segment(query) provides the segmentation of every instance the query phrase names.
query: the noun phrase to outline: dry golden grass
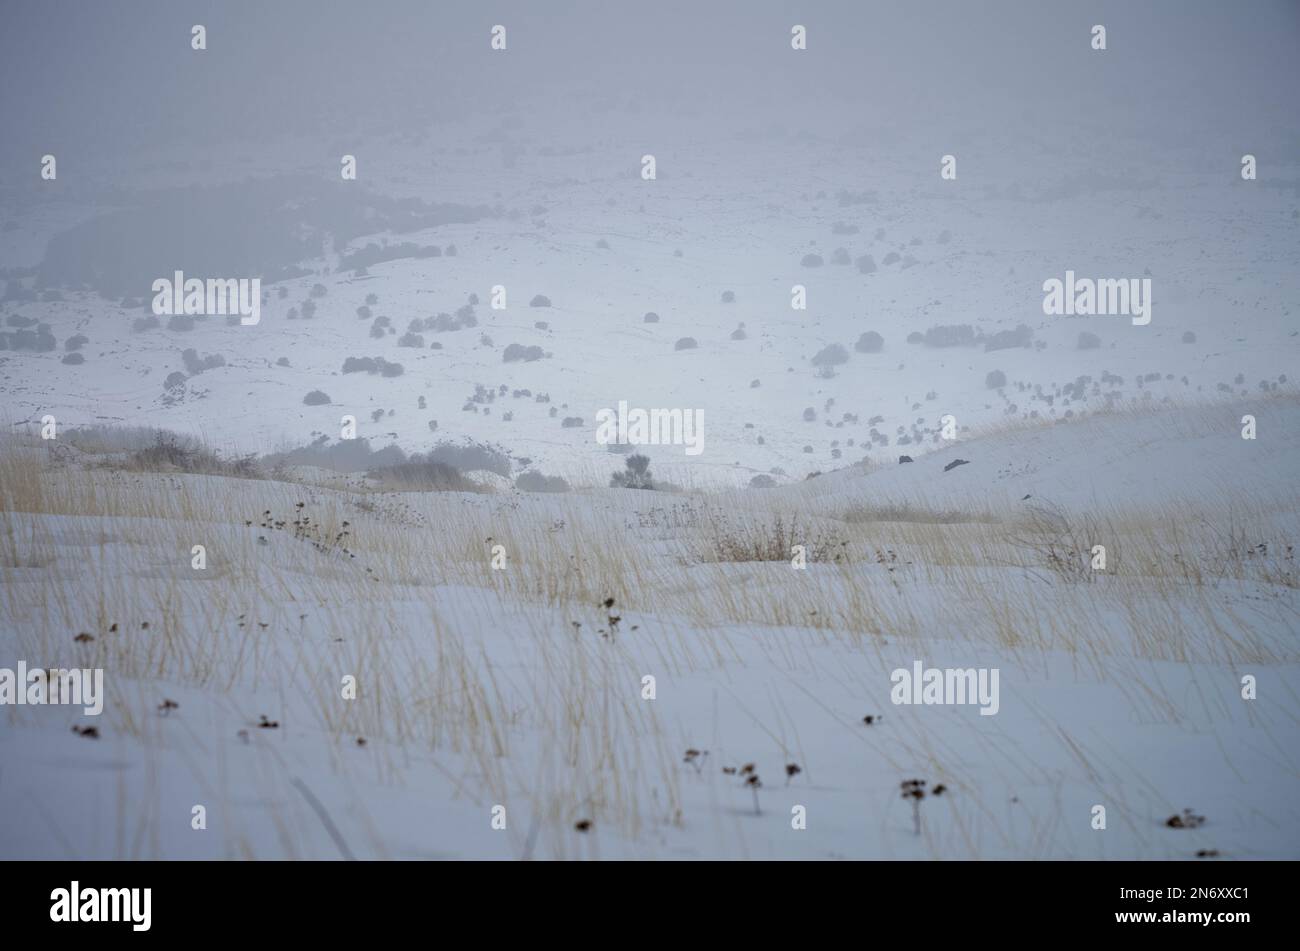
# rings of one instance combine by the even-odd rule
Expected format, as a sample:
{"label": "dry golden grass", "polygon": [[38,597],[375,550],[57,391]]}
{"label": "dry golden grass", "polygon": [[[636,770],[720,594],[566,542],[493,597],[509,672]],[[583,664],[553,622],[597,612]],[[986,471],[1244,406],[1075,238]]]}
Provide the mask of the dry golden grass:
{"label": "dry golden grass", "polygon": [[[1095,511],[1087,515],[1036,508],[968,513],[924,504],[846,507],[830,494],[795,499],[777,492],[673,495],[634,491],[578,492],[544,496],[378,491],[372,487],[117,470],[61,458],[34,444],[10,444],[0,449],[0,619],[19,655],[113,671],[113,682],[175,682],[233,694],[307,683],[314,727],[346,745],[363,738],[374,746],[378,782],[403,774],[402,748],[448,751],[470,765],[458,782],[475,801],[507,803],[526,789],[540,825],[508,833],[515,855],[573,856],[572,823],[587,818],[636,839],[650,824],[680,822],[681,746],[631,688],[650,662],[668,675],[744,663],[739,637],[782,669],[798,669],[805,637],[879,657],[882,642],[935,639],[996,647],[1030,666],[1047,651],[1065,651],[1094,677],[1119,683],[1148,716],[1178,719],[1177,703],[1126,670],[1147,660],[1245,665],[1297,661],[1297,612],[1283,593],[1298,586],[1292,539],[1278,538],[1272,526],[1277,507],[1298,501],[1239,497],[1224,511]],[[141,713],[158,700],[140,692],[112,704],[115,728],[150,744],[156,725]],[[517,667],[491,658],[475,632],[507,622]],[[336,702],[344,672],[367,684],[354,703]],[[913,750],[940,765],[946,754],[916,735]],[[1088,567],[1093,544],[1108,548],[1105,572]],[[195,544],[207,547],[207,570],[189,567]],[[791,547],[808,546],[808,569],[793,568]],[[544,742],[526,757],[518,749],[523,732]],[[507,569],[491,568],[493,545],[505,547]],[[146,854],[145,843],[123,844],[122,854]],[[96,635],[88,644],[71,640],[81,630]],[[286,825],[282,838],[292,855],[294,835]],[[1251,601],[1224,596],[1245,586]]]}

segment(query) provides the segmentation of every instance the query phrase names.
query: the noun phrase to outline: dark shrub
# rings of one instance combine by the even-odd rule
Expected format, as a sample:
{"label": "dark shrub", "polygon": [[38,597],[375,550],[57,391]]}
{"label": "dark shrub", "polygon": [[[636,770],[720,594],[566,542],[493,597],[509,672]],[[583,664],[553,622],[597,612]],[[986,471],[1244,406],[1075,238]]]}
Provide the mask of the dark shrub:
{"label": "dark shrub", "polygon": [[447,464],[433,461],[413,460],[370,470],[367,475],[379,481],[386,487],[403,490],[428,491],[481,491],[477,486],[466,480],[456,468]]}
{"label": "dark shrub", "polygon": [[985,352],[1029,346],[1032,342],[1033,332],[1031,328],[1026,325],[1020,324],[1013,330],[1001,331],[988,338],[985,344]]}
{"label": "dark shrub", "polygon": [[15,350],[30,350],[38,352],[47,352],[55,350],[57,345],[55,338],[46,324],[40,324],[36,330],[20,329],[10,333],[0,333],[0,350],[10,349]]}
{"label": "dark shrub", "polygon": [[516,480],[515,485],[518,490],[530,492],[549,493],[566,492],[570,490],[568,483],[561,477],[550,477],[536,471],[531,471],[521,474]]}
{"label": "dark shrub", "polygon": [[545,355],[544,351],[539,346],[524,346],[516,343],[512,343],[506,347],[503,353],[503,362],[514,362],[519,361],[530,362],[542,359]]}
{"label": "dark shrub", "polygon": [[926,346],[940,348],[958,346],[972,346],[978,341],[974,329],[968,324],[962,325],[940,325],[929,328],[924,334],[923,341]]}
{"label": "dark shrub", "polygon": [[654,487],[652,475],[649,471],[650,460],[647,456],[640,454],[634,454],[625,458],[625,472],[615,472],[611,477],[610,486],[627,488],[652,490]]}
{"label": "dark shrub", "polygon": [[883,339],[880,334],[873,331],[871,332],[864,332],[855,343],[854,348],[856,351],[864,353],[874,353],[881,352],[883,348]]}
{"label": "dark shrub", "polygon": [[[441,443],[427,454],[427,460],[445,463],[462,472],[478,470],[489,471],[504,477],[509,477],[512,469],[510,458],[504,451],[496,447],[474,443],[459,444]],[[431,428],[436,428],[436,422],[431,422]]]}
{"label": "dark shrub", "polygon": [[200,358],[195,348],[186,348],[181,355],[186,370],[192,377],[208,370],[224,366],[226,362],[222,356],[215,354],[211,354],[204,358]]}
{"label": "dark shrub", "polygon": [[380,374],[385,377],[394,377],[402,375],[404,369],[402,364],[392,363],[381,357],[365,357],[361,358],[350,357],[345,359],[342,369],[342,373],[364,372],[372,374]]}
{"label": "dark shrub", "polygon": [[841,344],[834,343],[825,347],[812,357],[811,363],[822,371],[822,375],[828,376],[833,374],[833,367],[846,363],[850,357],[847,351]]}

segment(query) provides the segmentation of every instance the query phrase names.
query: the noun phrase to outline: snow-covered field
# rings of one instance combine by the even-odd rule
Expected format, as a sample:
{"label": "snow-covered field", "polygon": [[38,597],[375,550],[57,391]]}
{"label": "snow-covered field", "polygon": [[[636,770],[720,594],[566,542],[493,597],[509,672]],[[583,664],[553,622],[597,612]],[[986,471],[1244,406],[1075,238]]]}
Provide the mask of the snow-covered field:
{"label": "snow-covered field", "polygon": [[[787,141],[726,142],[660,158],[660,179],[644,183],[628,146],[597,141],[577,155],[549,155],[536,143],[569,138],[569,130],[532,133],[522,117],[519,129],[466,121],[451,139],[493,142],[466,149],[431,144],[434,168],[393,168],[355,185],[355,207],[333,208],[340,185],[304,171],[277,186],[306,196],[318,215],[375,214],[372,188],[439,201],[452,194],[485,216],[411,232],[367,233],[304,264],[311,273],[265,285],[260,324],[246,327],[223,317],[152,318],[150,281],[173,272],[165,251],[139,253],[145,275],[122,301],[66,290],[50,301],[6,302],[6,310],[49,328],[55,350],[0,357],[0,375],[11,420],[147,425],[200,434],[221,448],[262,451],[340,437],[340,419],[352,415],[360,438],[417,449],[439,439],[499,442],[546,473],[603,485],[613,465],[594,437],[597,412],[606,407],[694,407],[704,411],[705,453],[687,458],[679,448],[651,450],[663,476],[690,485],[744,484],[757,473],[793,480],[868,457],[886,459],[938,441],[941,417],[951,414],[961,433],[1004,419],[1067,417],[1114,400],[1181,401],[1260,393],[1295,373],[1298,203],[1292,195],[1206,171],[1118,185],[1096,174],[1093,154],[1023,156],[1014,179],[993,168],[959,189],[897,149],[854,144],[825,153],[814,172]],[[1042,283],[1069,270],[1085,278],[1152,278],[1152,321],[1135,327],[1127,316],[1045,316]],[[151,205],[108,226],[163,234],[196,198],[163,190]],[[47,254],[51,275],[89,280],[114,262],[69,240]],[[439,255],[340,270],[341,256],[383,242],[439,251]],[[343,370],[348,357],[380,358],[400,366],[400,376]],[[16,263],[55,233],[7,234]],[[965,324],[972,334],[908,343],[908,335]],[[824,375],[812,358],[835,344],[849,359]],[[233,183],[210,200],[212,213],[247,190]],[[501,169],[502,137],[529,155]],[[505,360],[511,344],[540,349],[540,359]],[[64,364],[66,341],[81,335],[80,364]],[[869,332],[881,336],[876,352],[855,348]],[[791,307],[794,286],[806,288],[806,310]],[[504,288],[504,310],[491,307],[494,287]],[[329,400],[304,406],[313,391]]]}
{"label": "snow-covered field", "polygon": [[[55,83],[56,106],[0,88],[0,745],[0,858],[1300,858],[1300,389],[1300,134],[1294,108],[1293,11],[1263,4],[1249,20],[1203,5],[1099,4],[1114,43],[1094,51],[1083,19],[1038,5],[932,4],[943,16],[828,2],[808,11],[810,46],[795,52],[783,3],[511,11],[509,53],[487,48],[488,13],[392,1],[364,14],[286,3],[208,10],[211,49],[173,48],[169,19],[88,15],[69,33],[29,13],[0,26],[0,62]],[[257,318],[157,313],[154,280],[261,280]],[[19,667],[103,670],[103,712],[13,702],[4,677]],[[1146,312],[1066,317],[1045,306],[1045,281],[1150,281]],[[597,424],[617,406],[692,414],[700,444],[607,446]],[[914,670],[967,671],[988,693],[906,704]],[[638,480],[631,449],[646,456],[653,491],[613,486]],[[48,149],[58,176],[37,174]]]}
{"label": "snow-covered field", "polygon": [[[282,482],[86,468],[88,457],[57,463],[40,447],[6,453],[3,611],[8,653],[49,665],[105,668],[107,705],[96,720],[61,707],[9,707],[0,741],[0,852],[8,856],[183,857],[1147,857],[1295,858],[1297,850],[1298,667],[1295,442],[1241,440],[1240,415],[1295,433],[1300,401],[1285,397],[1012,429],[874,472],[854,467],[787,488],[673,495],[617,489],[550,494],[387,493]],[[999,669],[998,709],[892,704],[890,672],[925,667]],[[898,784],[914,777],[945,790],[920,801],[920,835]],[[798,542],[810,547],[808,568],[797,571],[782,553]],[[1165,825],[1187,807],[1206,821],[1194,829]],[[1088,569],[1091,544],[1108,545],[1107,570]],[[1178,493],[1154,492],[1146,474],[1164,472]],[[193,544],[207,547],[207,569],[190,567]],[[206,806],[207,830],[191,829],[192,806]],[[505,569],[491,568],[491,546],[506,549]],[[1092,828],[1094,806],[1106,806],[1106,830]],[[1242,699],[1243,676],[1257,680],[1256,699]],[[344,676],[356,676],[356,699],[343,699]],[[746,763],[762,780],[757,791],[744,785]],[[495,805],[505,806],[506,829],[492,828]],[[643,677],[655,677],[654,699],[644,699]],[[93,721],[97,740],[70,730]],[[791,827],[801,805],[807,828]]]}

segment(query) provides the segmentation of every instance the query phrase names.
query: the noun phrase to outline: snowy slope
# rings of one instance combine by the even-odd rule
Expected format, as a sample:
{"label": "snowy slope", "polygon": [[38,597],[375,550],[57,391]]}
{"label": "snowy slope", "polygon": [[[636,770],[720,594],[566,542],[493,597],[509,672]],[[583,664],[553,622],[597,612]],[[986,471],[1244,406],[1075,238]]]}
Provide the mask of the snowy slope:
{"label": "snowy slope", "polygon": [[[1125,573],[1078,584],[998,563],[944,564],[918,536],[899,536],[906,568],[855,560],[850,566],[679,562],[698,523],[688,514],[714,502],[616,490],[558,496],[378,496],[367,510],[334,493],[273,483],[92,473],[129,513],[149,499],[157,518],[5,514],[17,540],[5,568],[7,651],[35,663],[104,663],[111,688],[97,741],[69,732],[90,720],[62,707],[8,707],[0,737],[1,855],[120,857],[927,857],[1186,858],[1208,849],[1227,859],[1296,857],[1297,587],[1248,574],[1198,586]],[[1214,431],[1242,412],[1232,406],[1148,416],[1109,416],[975,439],[899,468],[829,474],[794,488],[744,492],[720,503],[734,517],[799,508],[826,517],[867,497],[946,498],[952,505],[1050,489],[1064,507],[1084,507],[1102,492],[1135,515],[1172,503],[1131,478],[1188,441],[1198,448],[1179,472],[1178,487],[1226,532],[1220,487],[1252,445]],[[891,670],[926,666],[998,668],[1002,690],[994,717],[971,706],[897,706],[891,700]],[[240,521],[244,512],[291,512],[296,498],[317,518],[351,517],[358,561]],[[649,584],[617,591],[622,619],[612,641],[595,598],[543,592],[570,590],[562,552],[573,552],[594,584],[627,585],[618,562]],[[1244,479],[1255,528],[1286,512],[1268,540],[1294,538],[1292,487],[1284,478]],[[915,777],[946,790],[923,801],[920,835],[898,783]],[[1259,403],[1264,425],[1294,425],[1294,399]],[[488,568],[483,537],[507,540],[513,561],[502,574]],[[1253,466],[1276,474],[1292,457],[1266,439]],[[187,546],[198,534],[213,555],[213,573],[191,571]],[[1003,478],[998,465],[1032,450],[1036,471]],[[763,606],[798,623],[726,623]],[[393,554],[377,536],[409,534],[413,560]],[[1206,821],[1194,829],[1170,829],[1164,822],[1189,807]],[[340,676],[356,672],[360,699],[340,700]],[[763,785],[755,794],[733,772],[751,763]],[[1258,677],[1259,699],[1241,699],[1241,675]],[[168,520],[167,508],[185,501],[199,519]],[[207,830],[191,829],[193,805],[207,806]],[[955,451],[972,463],[944,473],[941,462]],[[507,828],[493,829],[492,806],[506,806]],[[1093,829],[1093,806],[1107,807],[1107,829]],[[656,676],[656,699],[641,698],[644,675]],[[805,807],[806,829],[791,828],[796,806]],[[73,644],[76,629],[94,631],[93,643]],[[870,549],[877,528],[852,544]]]}
{"label": "snowy slope", "polygon": [[[783,138],[731,141],[701,123],[699,138],[662,157],[660,178],[642,182],[625,149],[640,127],[611,116],[598,140],[582,122],[554,127],[516,116],[508,127],[470,119],[444,133],[472,147],[435,147],[432,171],[421,150],[396,151],[380,178],[356,185],[362,206],[379,195],[487,209],[478,220],[403,233],[364,233],[299,262],[311,274],[270,284],[258,326],[228,326],[221,317],[199,319],[193,330],[131,330],[152,296],[142,280],[133,308],[64,287],[61,301],[5,300],[0,312],[49,326],[54,352],[0,351],[6,410],[15,424],[53,414],[67,425],[96,421],[151,425],[202,434],[219,446],[255,451],[339,437],[341,415],[357,416],[360,436],[417,451],[440,439],[471,438],[505,445],[545,470],[589,478],[610,466],[594,435],[597,410],[618,405],[699,409],[705,416],[705,452],[689,459],[675,446],[650,450],[681,482],[739,482],[775,468],[796,478],[867,458],[889,460],[935,441],[945,413],[966,433],[1003,419],[1060,418],[1131,400],[1180,401],[1254,394],[1281,385],[1296,359],[1297,208],[1285,191],[1226,185],[1212,174],[1190,171],[1117,188],[1090,173],[1090,157],[1030,152],[1015,175],[950,189],[913,169],[905,150],[849,140],[821,153],[815,169]],[[1127,317],[1046,317],[1041,284],[1069,268],[1082,276],[1153,277],[1153,322],[1135,327]],[[442,256],[375,263],[365,274],[338,269],[341,253],[382,242],[437,246]],[[47,213],[8,236],[16,265],[68,227],[68,217]],[[476,327],[422,334],[421,347],[398,346],[411,321],[459,311],[474,294]],[[245,173],[287,175],[285,192],[316,195],[318,172],[280,164],[298,153],[270,151]],[[938,325],[972,325],[977,344],[939,347],[905,341]],[[380,357],[403,365],[401,377],[340,372],[347,356]],[[846,347],[850,360],[825,379],[809,361],[831,343]],[[141,176],[137,200],[158,202],[159,228],[171,209],[155,178]],[[1029,345],[987,351],[990,337],[1024,325]],[[226,364],[192,375],[181,358],[186,347]],[[505,346],[516,343],[549,354],[534,362],[503,362]],[[65,340],[84,334],[80,365],[63,365]],[[73,267],[59,243],[43,259],[57,274]],[[857,352],[854,345],[866,331],[883,336],[881,352]],[[165,392],[164,380],[178,370],[189,377],[180,391]],[[807,310],[791,309],[791,287],[806,287]],[[488,306],[497,285],[507,288],[506,310]],[[317,307],[312,319],[289,319],[307,300]],[[327,393],[330,404],[302,405],[313,389]],[[80,206],[83,222],[115,209]],[[356,315],[372,292],[379,297],[365,320]],[[1078,349],[1083,331],[1099,338],[1094,349]],[[472,402],[478,386],[494,392],[492,402]],[[986,377],[1003,372],[1007,385],[990,390]],[[875,263],[871,274],[850,263],[867,256]],[[697,340],[697,349],[674,350],[683,336]],[[551,307],[528,306],[536,294],[550,298]]]}

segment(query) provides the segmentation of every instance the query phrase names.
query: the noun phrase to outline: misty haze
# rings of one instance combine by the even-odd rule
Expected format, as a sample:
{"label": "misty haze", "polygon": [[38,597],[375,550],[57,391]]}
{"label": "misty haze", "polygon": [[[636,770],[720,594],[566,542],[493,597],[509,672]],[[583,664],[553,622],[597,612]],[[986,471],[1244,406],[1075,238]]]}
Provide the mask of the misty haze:
{"label": "misty haze", "polygon": [[23,3],[0,15],[0,859],[1294,859],[1300,856],[1300,390],[1300,7],[1293,3],[992,3],[425,3]]}

